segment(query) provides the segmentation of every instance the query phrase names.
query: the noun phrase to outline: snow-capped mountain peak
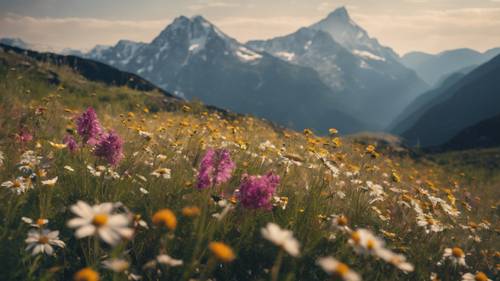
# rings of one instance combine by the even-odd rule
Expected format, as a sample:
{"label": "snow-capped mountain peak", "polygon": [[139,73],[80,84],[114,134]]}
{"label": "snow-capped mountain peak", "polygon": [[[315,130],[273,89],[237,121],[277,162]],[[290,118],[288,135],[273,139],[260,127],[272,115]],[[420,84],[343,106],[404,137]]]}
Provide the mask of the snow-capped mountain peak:
{"label": "snow-capped mountain peak", "polygon": [[335,10],[328,15],[327,19],[334,20],[340,20],[349,21],[350,19],[349,13],[348,13],[347,9],[343,6],[341,7],[340,7]]}
{"label": "snow-capped mountain peak", "polygon": [[366,30],[365,30],[353,21],[345,7],[342,7],[335,10],[322,20],[310,26],[310,28],[324,31],[330,34],[336,41],[349,50],[354,53],[356,49],[358,53],[360,52],[369,53],[374,56],[384,58],[385,60],[398,61],[399,57],[393,50],[380,44],[377,39],[370,37]]}

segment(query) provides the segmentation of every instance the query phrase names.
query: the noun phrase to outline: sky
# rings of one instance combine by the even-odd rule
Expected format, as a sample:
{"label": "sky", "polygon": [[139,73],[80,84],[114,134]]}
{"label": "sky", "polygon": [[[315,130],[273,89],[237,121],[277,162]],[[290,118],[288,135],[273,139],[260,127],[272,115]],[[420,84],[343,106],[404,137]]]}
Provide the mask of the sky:
{"label": "sky", "polygon": [[392,48],[401,55],[410,51],[420,51],[435,53],[445,50],[465,47],[483,51],[493,47],[500,47],[500,0],[338,0],[332,1],[316,0],[147,0],[0,0],[0,37],[18,37],[28,42],[56,48],[71,48],[88,50],[97,44],[111,45],[122,39],[149,42],[177,16],[203,15],[227,34],[242,42],[252,39],[266,39],[291,33],[303,26],[308,26],[325,17],[336,8],[345,6],[354,21],[364,28],[372,37],[376,37],[382,44]]}

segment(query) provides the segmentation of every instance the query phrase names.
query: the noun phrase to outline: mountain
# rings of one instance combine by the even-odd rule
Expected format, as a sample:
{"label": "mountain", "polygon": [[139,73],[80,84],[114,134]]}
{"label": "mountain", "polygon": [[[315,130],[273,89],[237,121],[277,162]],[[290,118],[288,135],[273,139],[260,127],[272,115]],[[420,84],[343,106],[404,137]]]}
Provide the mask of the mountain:
{"label": "mountain", "polygon": [[462,73],[458,72],[449,76],[441,82],[439,86],[422,94],[406,107],[399,116],[395,118],[393,122],[389,127],[389,131],[398,135],[400,135],[407,130],[416,123],[419,118],[432,106],[433,106],[435,101],[439,101],[448,94],[451,90],[455,83],[456,83],[466,75]]}
{"label": "mountain", "polygon": [[105,61],[109,64],[118,67],[125,67],[128,63],[131,58],[135,56],[136,52],[142,47],[146,45],[146,43],[130,41],[128,40],[121,40],[114,46],[109,46],[99,45],[93,48],[90,52],[86,54],[86,57],[92,59],[100,61]]}
{"label": "mountain", "polygon": [[378,57],[386,60],[393,61],[399,60],[399,56],[390,48],[381,45],[377,39],[370,37],[368,33],[351,19],[346,8],[344,7],[340,7],[332,12],[324,19],[310,26],[310,28],[327,32],[338,42],[347,49],[353,51],[358,51],[358,54],[362,56],[365,54],[375,59]]}
{"label": "mountain", "polygon": [[435,85],[444,76],[468,67],[480,65],[491,59],[500,53],[500,48],[495,48],[482,53],[476,51],[471,49],[458,49],[445,51],[435,55],[421,52],[412,52],[405,55],[401,58],[401,62],[408,67],[415,70],[420,77],[430,85]]}
{"label": "mountain", "polygon": [[364,123],[342,111],[343,105],[337,101],[337,95],[324,85],[314,70],[287,62],[273,56],[253,50],[225,34],[207,20],[200,16],[189,18],[182,16],[177,18],[149,43],[138,43],[127,41],[121,41],[113,47],[98,47],[85,56],[101,61],[144,77],[170,92],[188,99],[199,99],[205,103],[243,113],[253,114],[292,128],[301,129],[308,127],[323,131],[331,127],[338,127],[344,133],[354,132],[367,128]]}
{"label": "mountain", "polygon": [[472,149],[496,147],[500,147],[500,114],[493,117],[483,120],[475,124],[464,129],[457,134],[450,140],[440,147],[441,150],[459,150]]}
{"label": "mountain", "polygon": [[251,41],[246,44],[256,50],[267,52],[288,62],[312,68],[318,72],[321,79],[334,92],[339,93],[341,104],[345,105],[346,110],[354,114],[363,120],[369,120],[376,124],[370,129],[377,130],[384,129],[394,117],[420,93],[427,89],[426,84],[418,78],[414,71],[400,64],[398,55],[389,48],[383,46],[375,39],[370,37],[367,32],[352,21],[345,8],[339,8],[328,15],[328,17],[308,27],[302,28],[292,34],[263,41]]}
{"label": "mountain", "polygon": [[413,111],[396,126],[393,132],[402,136],[411,144],[419,144],[423,146],[436,146],[445,143],[464,129],[484,120],[500,114],[500,55],[465,75],[459,74],[454,77],[450,77],[441,87],[430,92],[415,101],[416,105],[412,105]]}
{"label": "mountain", "polygon": [[[100,82],[110,86],[127,87],[135,90],[151,92],[152,91],[156,91],[164,95],[166,98],[179,100],[179,98],[165,91],[146,80],[134,74],[121,71],[106,64],[72,55],[67,56],[51,53],[43,53],[31,50],[28,50],[13,46],[0,43],[0,51],[5,52],[14,53],[33,60],[58,66],[65,66],[69,67],[75,72],[90,81]],[[58,84],[59,78],[55,73],[53,73],[47,77],[52,82]]]}
{"label": "mountain", "polygon": [[0,38],[0,44],[16,47],[24,49],[33,49],[33,48],[32,44],[30,44],[19,38]]}

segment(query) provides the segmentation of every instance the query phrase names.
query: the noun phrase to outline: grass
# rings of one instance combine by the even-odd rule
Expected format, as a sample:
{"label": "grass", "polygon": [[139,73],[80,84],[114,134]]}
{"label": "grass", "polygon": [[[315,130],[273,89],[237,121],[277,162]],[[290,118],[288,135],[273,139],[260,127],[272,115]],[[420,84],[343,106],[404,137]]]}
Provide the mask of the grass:
{"label": "grass", "polygon": [[[180,103],[176,110],[165,111],[160,92],[143,92],[86,81],[67,68],[36,62],[17,55],[0,53],[0,150],[5,155],[0,170],[0,183],[36,173],[32,180],[33,188],[19,195],[4,186],[0,190],[0,276],[6,280],[71,280],[77,271],[90,266],[104,280],[126,280],[139,274],[145,280],[323,280],[329,277],[316,263],[319,257],[332,256],[348,265],[365,280],[429,280],[433,271],[443,280],[459,280],[465,272],[484,271],[492,280],[498,273],[498,181],[476,165],[463,166],[456,156],[447,155],[419,160],[371,147],[349,139],[340,138],[340,145],[335,136],[321,137],[309,132],[298,132],[277,128],[264,121],[247,116],[226,117],[197,103]],[[121,203],[117,211],[142,219],[149,227],[134,226],[134,236],[111,247],[96,236],[77,239],[74,229],[68,227],[67,222],[76,216],[69,208],[79,200],[94,204],[106,202]],[[96,108],[103,127],[115,130],[124,140],[124,158],[118,166],[111,166],[94,155],[92,147],[85,144],[75,153],[49,143],[61,143],[67,132],[75,132],[75,118],[89,106]],[[234,194],[245,174],[262,175],[273,170],[281,179],[275,195],[287,202],[286,206],[278,204],[271,210],[245,209]],[[196,188],[199,164],[207,149],[223,147],[229,150],[236,167],[229,182],[202,191]],[[415,266],[413,271],[405,272],[372,254],[364,255],[357,253],[348,241],[358,227],[368,229],[387,242],[386,248],[403,255]],[[67,246],[57,249],[54,255],[33,255],[25,250],[27,234],[33,227],[23,222],[22,217],[50,220],[42,227],[60,231],[59,237]],[[291,231],[300,244],[300,256],[293,257],[263,237],[260,230],[271,222]],[[171,229],[154,225],[151,219],[157,211],[165,208],[172,210],[177,219],[177,227]],[[444,248],[463,248],[468,267],[454,266],[448,261],[441,262]],[[161,266],[153,270],[143,268],[160,253],[184,261],[182,266]],[[221,241],[231,248],[237,258],[227,263],[207,246],[214,241]],[[428,231],[417,223],[418,207],[444,229],[438,232]],[[20,156],[30,149],[41,158],[40,163],[31,163],[29,174],[19,170]],[[123,259],[130,265],[127,269],[116,272],[105,268],[102,263],[111,259]],[[222,220],[212,217],[225,209],[213,198],[222,194],[232,207]],[[332,215],[345,215],[350,230],[339,230],[332,226]],[[150,174],[158,168],[171,169],[170,179],[158,178]],[[34,136],[31,141],[21,142],[15,136],[25,129]],[[58,85],[47,83],[48,71],[56,73],[62,83]],[[188,217],[182,208],[195,206],[200,214]],[[58,176],[57,182],[53,187],[40,182]],[[102,170],[100,175],[93,175],[87,166]],[[443,204],[432,202],[441,197]]]}

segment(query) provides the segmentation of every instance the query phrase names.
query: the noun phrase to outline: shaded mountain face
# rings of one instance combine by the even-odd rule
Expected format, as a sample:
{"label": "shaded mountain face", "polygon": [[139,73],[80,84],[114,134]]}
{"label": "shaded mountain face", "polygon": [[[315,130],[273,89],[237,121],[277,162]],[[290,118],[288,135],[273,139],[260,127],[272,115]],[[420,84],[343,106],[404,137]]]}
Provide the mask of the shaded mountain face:
{"label": "shaded mountain face", "polygon": [[469,49],[459,49],[446,51],[435,55],[419,52],[412,52],[405,55],[401,58],[401,62],[408,67],[415,70],[420,77],[430,85],[434,85],[441,80],[452,73],[457,72],[468,67],[481,65],[494,57],[500,53],[500,48],[495,48],[482,53]]}
{"label": "shaded mountain face", "polygon": [[500,56],[498,56],[470,72],[462,77],[458,76],[444,84],[433,92],[428,93],[429,97],[422,101],[417,100],[420,104],[414,106],[414,112],[408,116],[400,123],[395,126],[394,133],[399,133],[411,144],[419,144],[423,146],[436,146],[445,143],[460,132],[466,128],[484,120],[500,114]]}
{"label": "shaded mountain face", "polygon": [[394,117],[406,106],[428,87],[412,70],[400,65],[398,55],[388,48],[381,45],[364,30],[351,20],[345,8],[340,8],[331,13],[327,18],[307,28],[302,28],[292,34],[263,41],[251,41],[246,44],[256,50],[267,52],[286,61],[299,65],[310,67],[317,71],[321,79],[334,92],[340,93],[340,102],[348,110],[363,120],[369,120],[377,124],[370,129],[379,130],[385,128]]}
{"label": "shaded mountain face", "polygon": [[441,150],[459,150],[483,148],[500,147],[500,114],[499,114],[491,118],[489,118],[471,126],[466,128],[461,131],[450,140],[440,147]]}
{"label": "shaded mountain face", "polygon": [[205,103],[225,108],[242,113],[253,114],[296,129],[313,128],[323,132],[330,127],[337,127],[346,133],[362,130],[367,127],[355,118],[341,111],[342,105],[337,102],[336,96],[328,87],[324,85],[314,70],[289,63],[273,56],[253,50],[228,36],[201,16],[191,18],[179,17],[165,29],[150,43],[146,44],[121,41],[114,47],[96,49],[86,56],[110,64],[142,76],[163,88],[179,96],[190,99],[200,99]]}

